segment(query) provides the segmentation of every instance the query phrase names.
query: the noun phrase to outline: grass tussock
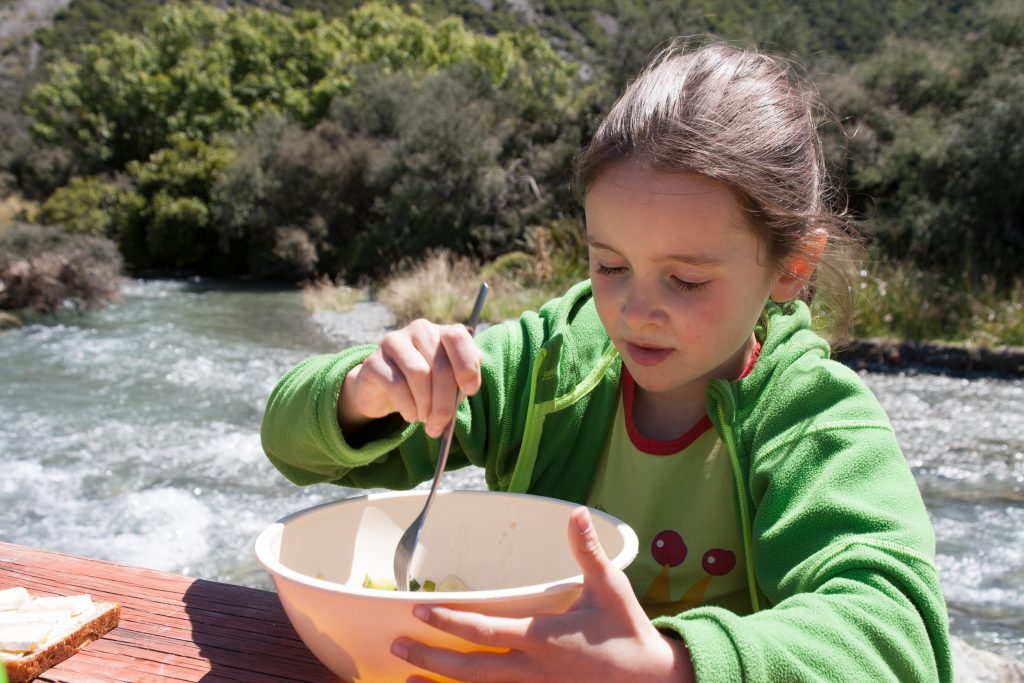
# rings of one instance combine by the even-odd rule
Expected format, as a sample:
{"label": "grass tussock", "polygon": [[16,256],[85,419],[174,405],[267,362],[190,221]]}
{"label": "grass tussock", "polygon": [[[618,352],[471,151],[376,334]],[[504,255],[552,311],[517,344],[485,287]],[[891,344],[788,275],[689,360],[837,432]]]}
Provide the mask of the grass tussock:
{"label": "grass tussock", "polygon": [[364,301],[368,298],[366,290],[350,286],[339,279],[336,280],[326,276],[321,277],[303,284],[301,294],[304,307],[310,312],[331,311],[337,311],[342,312],[351,310],[357,302]]}
{"label": "grass tussock", "polygon": [[952,282],[942,276],[921,271],[906,264],[881,262],[867,264],[861,271],[854,295],[855,313],[852,333],[854,337],[869,338],[874,337],[953,342],[987,347],[1024,345],[1024,280],[1017,280],[1009,290],[999,290],[991,279],[983,278],[980,285]]}
{"label": "grass tussock", "polygon": [[38,210],[38,203],[24,199],[20,194],[11,194],[4,197],[0,198],[0,232],[2,232],[17,220],[27,220],[31,221]]}
{"label": "grass tussock", "polygon": [[[479,264],[472,259],[454,256],[448,250],[430,251],[422,261],[403,264],[384,284],[378,294],[379,300],[387,306],[399,325],[403,325],[417,318],[424,318],[440,323],[447,323],[466,320],[470,315],[477,291],[482,281]],[[491,319],[493,300],[489,299],[484,309],[483,319]]]}
{"label": "grass tussock", "polygon": [[552,229],[537,227],[530,233],[527,247],[530,251],[513,251],[483,265],[472,259],[456,256],[444,250],[430,252],[422,261],[404,264],[387,281],[379,294],[379,299],[388,306],[399,325],[420,317],[442,323],[468,320],[480,283],[487,282],[490,286],[490,292],[482,313],[482,320],[493,323],[515,318],[528,310],[537,310],[542,304],[564,293],[569,287],[587,276],[585,262],[580,259],[577,241],[569,238],[573,233],[572,228]]}
{"label": "grass tussock", "polygon": [[21,327],[23,325],[23,321],[18,317],[11,313],[0,311],[0,332],[10,329]]}

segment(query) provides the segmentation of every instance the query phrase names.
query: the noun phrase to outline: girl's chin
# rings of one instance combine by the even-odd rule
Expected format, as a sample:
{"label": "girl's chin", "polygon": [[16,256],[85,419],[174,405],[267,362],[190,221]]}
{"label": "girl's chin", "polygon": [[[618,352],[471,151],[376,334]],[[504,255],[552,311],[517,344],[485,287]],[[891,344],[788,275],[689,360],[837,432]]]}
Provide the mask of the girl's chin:
{"label": "girl's chin", "polygon": [[635,364],[628,364],[628,368],[636,387],[645,393],[658,394],[668,394],[684,386],[678,380],[674,380],[670,374],[663,368],[639,366]]}

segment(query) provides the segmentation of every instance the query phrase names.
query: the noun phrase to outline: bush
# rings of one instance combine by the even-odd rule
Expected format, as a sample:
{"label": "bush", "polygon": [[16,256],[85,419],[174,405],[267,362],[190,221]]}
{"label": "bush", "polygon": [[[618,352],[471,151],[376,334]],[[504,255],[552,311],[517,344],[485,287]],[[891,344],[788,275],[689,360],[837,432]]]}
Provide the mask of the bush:
{"label": "bush", "polygon": [[473,90],[452,73],[441,72],[420,83],[409,83],[407,107],[399,117],[396,152],[382,171],[381,184],[388,192],[379,198],[375,208],[378,215],[371,237],[382,261],[389,264],[444,246],[464,255],[486,255],[495,241],[508,243],[508,238],[518,232],[515,189],[500,160],[502,142],[493,104],[475,96]]}
{"label": "bush", "polygon": [[[538,123],[535,128],[520,112],[529,106],[522,95],[496,88],[489,73],[478,65],[462,63],[443,67],[426,75],[365,64],[354,70],[353,89],[333,102],[330,117],[309,130],[281,116],[265,116],[247,133],[234,136],[236,159],[216,180],[212,194],[213,215],[223,243],[233,240],[246,245],[249,274],[302,280],[320,275],[349,278],[386,277],[394,264],[441,247],[461,255],[484,259],[527,245],[524,227],[550,211],[552,204],[561,200],[554,175],[569,172],[569,147]],[[508,69],[504,82],[510,86],[522,82],[516,68]]]}
{"label": "bush", "polygon": [[128,164],[127,171],[136,189],[117,197],[113,211],[117,232],[130,248],[124,250],[134,268],[187,269],[196,272],[231,271],[231,244],[224,242],[213,224],[210,193],[215,181],[234,161],[234,149],[223,139],[219,138],[210,143],[190,139],[182,135],[173,135],[168,146],[153,154],[145,163],[133,162]]}
{"label": "bush", "polygon": [[[488,282],[492,288],[481,316],[484,321],[496,322],[516,318],[528,310],[535,310],[548,301],[563,294],[572,285],[586,277],[586,270],[560,252],[511,252],[482,267],[473,259],[457,256],[447,251],[432,251],[421,261],[408,261],[394,271],[379,294],[379,299],[386,304],[400,325],[420,317],[437,322],[463,321],[467,318],[481,282]],[[534,249],[539,247],[537,235],[548,234],[546,230],[534,229]]]}
{"label": "bush", "polygon": [[75,177],[70,180],[69,184],[55,191],[41,206],[35,220],[42,224],[63,226],[68,231],[82,234],[112,237],[112,210],[121,191],[118,187],[97,177]]}
{"label": "bush", "polygon": [[380,142],[348,131],[342,124],[327,119],[309,131],[278,117],[267,117],[257,124],[251,134],[236,137],[237,160],[215,182],[212,193],[217,226],[222,242],[244,244],[247,272],[258,277],[276,277],[300,280],[320,274],[359,273],[365,270],[361,246],[376,192],[369,185],[369,167],[382,152]]}
{"label": "bush", "polygon": [[575,70],[536,33],[471,34],[457,18],[426,22],[419,11],[367,2],[332,20],[301,11],[286,15],[249,8],[224,11],[200,2],[164,5],[149,19],[142,34],[106,33],[54,64],[25,100],[37,149],[26,158],[24,175],[48,193],[75,175],[124,175],[132,185],[111,199],[95,180],[78,180],[53,195],[46,220],[92,231],[109,224],[131,266],[138,270],[171,269],[305,279],[322,274],[337,276],[385,275],[399,259],[442,246],[485,258],[516,246],[527,215],[559,199],[546,180],[564,180],[572,145],[560,139],[576,93]]}
{"label": "bush", "polygon": [[50,315],[68,304],[79,310],[99,308],[118,299],[121,261],[116,245],[106,238],[66,233],[58,228],[18,223],[0,233],[0,309],[16,310],[27,309]]}
{"label": "bush", "polygon": [[877,251],[886,256],[979,288],[984,277],[992,277],[1000,290],[1007,293],[1024,268],[1024,194],[1017,190],[1024,165],[1024,79],[1024,38],[1011,27],[1024,25],[1024,12],[1018,4],[994,5],[990,12],[979,17],[979,31],[965,40],[939,47],[905,39],[890,39],[884,49],[855,65],[848,75],[822,80],[827,101],[847,120],[846,130],[855,134],[832,142],[848,147],[846,173],[851,189],[852,209],[868,217],[867,228]]}

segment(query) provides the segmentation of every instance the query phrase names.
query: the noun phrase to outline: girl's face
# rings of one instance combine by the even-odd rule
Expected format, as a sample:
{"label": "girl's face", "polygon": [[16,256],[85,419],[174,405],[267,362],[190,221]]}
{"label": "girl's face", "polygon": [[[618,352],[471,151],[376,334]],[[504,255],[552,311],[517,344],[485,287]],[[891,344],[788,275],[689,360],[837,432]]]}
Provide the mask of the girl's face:
{"label": "girl's face", "polygon": [[748,223],[734,191],[726,184],[701,176],[653,172],[631,163],[619,163],[604,173],[590,188],[585,201],[591,278],[598,315],[640,389],[669,399],[702,400],[710,378],[736,379],[741,373],[754,344],[753,330],[766,302],[782,278],[767,262],[762,244]]}

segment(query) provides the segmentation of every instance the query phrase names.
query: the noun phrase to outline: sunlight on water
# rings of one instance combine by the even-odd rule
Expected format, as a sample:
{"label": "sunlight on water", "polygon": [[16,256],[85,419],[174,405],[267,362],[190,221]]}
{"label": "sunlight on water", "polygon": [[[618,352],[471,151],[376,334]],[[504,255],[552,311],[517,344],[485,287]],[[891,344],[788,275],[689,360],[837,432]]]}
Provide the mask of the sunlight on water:
{"label": "sunlight on water", "polygon": [[952,631],[974,645],[1024,660],[1024,380],[969,379],[920,373],[868,374],[863,376],[889,414],[923,496],[936,531],[937,548],[936,560],[952,621]]}
{"label": "sunlight on water", "polygon": [[[289,512],[361,492],[327,485],[298,488],[286,480],[266,461],[257,432],[267,396],[281,374],[304,357],[379,338],[389,321],[378,306],[363,304],[344,316],[305,313],[296,289],[245,288],[203,281],[136,281],[126,284],[123,303],[101,312],[36,323],[0,336],[0,540],[262,588],[272,585],[253,557],[252,544],[260,529]],[[939,567],[955,633],[979,647],[1024,659],[1024,382],[909,374],[863,374],[889,413],[936,526]],[[444,487],[484,489],[483,471],[469,469],[446,475]]]}

